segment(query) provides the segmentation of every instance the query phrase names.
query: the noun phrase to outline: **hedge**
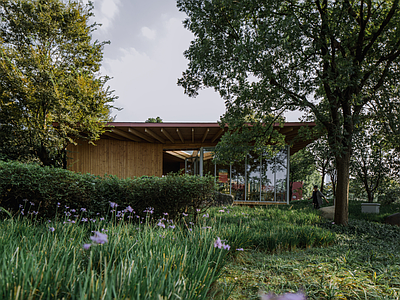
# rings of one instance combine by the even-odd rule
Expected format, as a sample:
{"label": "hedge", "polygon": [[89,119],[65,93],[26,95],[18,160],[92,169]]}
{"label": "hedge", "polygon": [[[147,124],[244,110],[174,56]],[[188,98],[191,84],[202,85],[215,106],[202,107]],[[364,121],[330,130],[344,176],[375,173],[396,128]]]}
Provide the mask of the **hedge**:
{"label": "hedge", "polygon": [[44,167],[34,164],[25,164],[17,162],[6,162],[0,161],[0,206],[14,213],[20,212],[23,207],[27,212],[27,206],[39,216],[45,218],[52,218],[66,207],[77,209],[85,208],[90,216],[101,215],[108,213],[110,209],[110,202],[117,203],[120,210],[130,206],[134,209],[137,215],[145,215],[145,209],[152,207],[155,216],[161,216],[165,213],[169,213],[169,218],[178,218],[184,213],[192,215],[194,218],[212,203],[214,188],[214,179],[210,176],[200,177],[196,176],[172,174],[162,177],[149,177],[145,176],[136,178],[120,179],[113,175],[98,176],[87,174],[81,174],[58,168]]}

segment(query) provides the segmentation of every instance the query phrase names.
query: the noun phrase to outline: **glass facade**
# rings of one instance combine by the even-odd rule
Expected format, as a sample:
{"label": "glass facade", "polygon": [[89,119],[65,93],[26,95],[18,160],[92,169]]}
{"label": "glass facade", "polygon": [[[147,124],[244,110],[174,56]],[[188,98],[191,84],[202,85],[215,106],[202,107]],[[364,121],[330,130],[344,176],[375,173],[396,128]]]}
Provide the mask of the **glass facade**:
{"label": "glass facade", "polygon": [[191,158],[186,159],[185,164],[185,170],[187,174],[198,175],[210,174],[214,176],[220,191],[227,194],[232,194],[237,201],[260,201],[284,203],[288,203],[289,173],[289,164],[290,148],[286,145],[275,157],[268,159],[266,155],[253,153],[249,154],[246,158],[245,162],[240,163],[234,162],[230,165],[216,164],[212,161],[213,148],[202,148],[197,151],[193,151]]}

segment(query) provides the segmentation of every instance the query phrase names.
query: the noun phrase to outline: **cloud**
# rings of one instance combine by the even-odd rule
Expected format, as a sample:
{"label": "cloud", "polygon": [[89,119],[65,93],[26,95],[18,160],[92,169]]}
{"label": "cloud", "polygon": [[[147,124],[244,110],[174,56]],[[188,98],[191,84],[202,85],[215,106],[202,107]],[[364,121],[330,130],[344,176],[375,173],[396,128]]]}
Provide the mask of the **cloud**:
{"label": "cloud", "polygon": [[156,36],[156,31],[154,30],[149,29],[151,28],[146,27],[142,27],[141,30],[142,35],[147,38],[151,40],[154,40]]}
{"label": "cloud", "polygon": [[177,86],[177,80],[188,65],[182,53],[188,48],[193,35],[183,27],[181,19],[162,17],[159,26],[164,34],[155,35],[155,30],[141,28],[142,35],[153,39],[151,44],[143,51],[137,51],[138,47],[122,48],[114,59],[105,58],[101,72],[115,78],[109,81],[109,85],[120,98],[115,102],[115,106],[123,108],[123,110],[114,112],[117,116],[116,121],[144,121],[148,118],[159,116],[165,121],[211,121],[216,122],[225,110],[224,101],[212,89],[203,90],[195,100],[184,95],[182,87]]}
{"label": "cloud", "polygon": [[98,23],[103,25],[99,28],[99,30],[104,32],[111,28],[113,24],[114,18],[118,15],[119,11],[119,7],[121,3],[121,0],[94,0],[95,12],[97,24]]}

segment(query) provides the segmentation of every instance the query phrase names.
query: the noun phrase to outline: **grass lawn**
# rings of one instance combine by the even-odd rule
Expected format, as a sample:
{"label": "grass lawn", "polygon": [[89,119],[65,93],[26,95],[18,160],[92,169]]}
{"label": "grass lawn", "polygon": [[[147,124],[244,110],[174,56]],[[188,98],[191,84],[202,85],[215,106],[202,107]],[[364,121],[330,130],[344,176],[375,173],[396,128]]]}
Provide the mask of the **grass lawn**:
{"label": "grass lawn", "polygon": [[[128,212],[88,219],[84,211],[65,209],[63,219],[37,222],[33,214],[24,213],[30,217],[0,215],[0,299],[246,299],[259,299],[259,291],[279,293],[296,292],[301,289],[307,294],[308,299],[400,299],[400,228],[364,220],[356,208],[359,204],[350,204],[350,223],[348,227],[341,227],[321,219],[317,211],[312,210],[308,202],[301,201],[289,206],[211,208],[194,223],[186,217],[180,222],[169,221],[167,215],[164,219],[151,220],[151,215],[141,223],[133,222],[138,217]],[[385,210],[396,212],[400,206],[393,205],[389,208],[381,208],[382,214],[386,214]]]}
{"label": "grass lawn", "polygon": [[[229,299],[259,299],[258,291],[270,291],[276,293],[295,292],[301,289],[307,294],[308,299],[400,299],[400,227],[392,226],[364,220],[362,218],[378,220],[383,219],[382,215],[387,215],[399,210],[399,204],[381,208],[381,214],[373,216],[361,214],[359,203],[350,203],[350,222],[348,227],[338,226],[326,221],[320,220],[315,228],[325,229],[335,233],[337,238],[332,244],[326,247],[316,247],[286,251],[266,251],[262,249],[249,249],[229,261],[225,268],[225,277],[219,282],[236,283]],[[288,214],[293,212],[307,214],[316,214],[310,208],[309,201],[301,201],[291,206],[278,208]]]}

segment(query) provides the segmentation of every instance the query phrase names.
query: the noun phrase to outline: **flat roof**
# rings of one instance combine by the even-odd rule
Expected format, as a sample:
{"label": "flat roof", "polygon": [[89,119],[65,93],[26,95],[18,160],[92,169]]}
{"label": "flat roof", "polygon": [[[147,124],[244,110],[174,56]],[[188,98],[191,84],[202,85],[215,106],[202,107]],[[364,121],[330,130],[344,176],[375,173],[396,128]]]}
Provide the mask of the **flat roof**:
{"label": "flat roof", "polygon": [[[228,127],[221,128],[219,122],[173,122],[157,123],[135,122],[110,122],[106,124],[110,127],[101,137],[101,139],[110,139],[132,141],[142,143],[154,143],[163,144],[163,150],[188,149],[194,149],[202,147],[210,147],[214,146],[219,142],[221,137],[228,129]],[[281,125],[277,122],[274,126],[280,133],[284,134],[287,143],[292,144],[291,153],[294,153],[303,148],[315,139],[303,140],[295,139],[298,135],[298,130],[302,127],[313,127],[317,124],[313,122],[286,122]]]}

